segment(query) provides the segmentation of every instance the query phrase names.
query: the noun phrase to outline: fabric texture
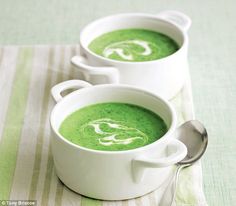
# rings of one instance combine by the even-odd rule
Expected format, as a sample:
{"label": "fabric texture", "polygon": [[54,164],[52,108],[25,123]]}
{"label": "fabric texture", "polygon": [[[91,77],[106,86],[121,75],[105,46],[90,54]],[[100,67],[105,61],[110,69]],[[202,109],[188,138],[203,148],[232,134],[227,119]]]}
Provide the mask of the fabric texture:
{"label": "fabric texture", "polygon": [[[52,86],[60,82],[71,79],[80,79],[84,77],[70,63],[70,58],[80,51],[78,46],[27,46],[23,47],[8,46],[4,47],[0,47],[0,86],[1,90],[0,97],[1,106],[0,113],[0,200],[37,200],[37,205],[76,205],[89,206],[102,205],[111,206],[115,205],[130,206],[148,205],[153,206],[157,205],[163,192],[164,187],[142,197],[130,200],[122,201],[100,201],[84,197],[72,191],[62,184],[56,176],[53,164],[52,153],[50,145],[50,138],[51,134],[49,122],[50,113],[55,104],[50,95],[50,90]],[[181,171],[177,189],[176,202],[176,206],[203,206],[207,205],[202,188],[202,172],[201,163],[199,162],[194,165]],[[174,98],[171,101],[177,112],[179,124],[194,118],[194,114],[191,90],[191,84],[189,74],[187,81],[181,92]]]}

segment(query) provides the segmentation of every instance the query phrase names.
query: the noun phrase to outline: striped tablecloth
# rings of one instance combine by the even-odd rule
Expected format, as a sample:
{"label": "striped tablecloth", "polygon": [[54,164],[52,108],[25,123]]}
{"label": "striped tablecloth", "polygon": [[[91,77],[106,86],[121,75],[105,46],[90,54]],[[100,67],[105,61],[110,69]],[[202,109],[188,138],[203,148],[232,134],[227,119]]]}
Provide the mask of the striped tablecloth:
{"label": "striped tablecloth", "polygon": [[[156,206],[161,196],[161,192],[158,190],[140,198],[124,201],[100,201],[87,198],[75,193],[70,190],[60,182],[55,173],[50,144],[50,138],[51,134],[49,122],[49,116],[54,104],[53,100],[50,96],[50,90],[53,85],[65,80],[79,78],[83,78],[81,74],[74,68],[70,65],[70,58],[80,51],[77,46],[28,46],[21,47],[7,46],[5,47],[0,47],[0,114],[0,200],[36,200],[38,205],[57,205],[76,205],[89,206],[100,205],[113,206],[117,205],[128,206]],[[202,181],[201,164],[199,162],[193,166],[186,169],[181,172],[177,191],[176,204],[188,206],[205,206],[206,204],[202,188]],[[189,119],[193,119],[194,115],[191,94],[191,88],[190,79],[189,79],[181,92],[171,101],[177,110],[179,121],[181,123]]]}

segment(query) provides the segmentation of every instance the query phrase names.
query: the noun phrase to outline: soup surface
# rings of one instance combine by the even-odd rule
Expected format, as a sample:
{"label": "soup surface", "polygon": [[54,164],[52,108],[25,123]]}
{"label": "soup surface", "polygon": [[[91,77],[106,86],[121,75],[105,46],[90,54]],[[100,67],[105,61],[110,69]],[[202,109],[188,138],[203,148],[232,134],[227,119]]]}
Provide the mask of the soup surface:
{"label": "soup surface", "polygon": [[167,127],[161,117],[153,112],[142,107],[135,105],[123,103],[103,103],[91,105],[80,109],[74,112],[64,119],[59,129],[59,133],[65,138],[75,144],[88,148],[97,150],[114,151],[129,150],[147,145],[161,138],[167,131]]}
{"label": "soup surface", "polygon": [[103,57],[116,60],[123,61],[140,62],[144,61],[148,61],[160,59],[168,56],[176,52],[179,48],[176,42],[168,36],[158,32],[144,29],[124,29],[120,30],[117,30],[110,32],[104,34],[94,39],[89,45],[89,49],[95,53]]}

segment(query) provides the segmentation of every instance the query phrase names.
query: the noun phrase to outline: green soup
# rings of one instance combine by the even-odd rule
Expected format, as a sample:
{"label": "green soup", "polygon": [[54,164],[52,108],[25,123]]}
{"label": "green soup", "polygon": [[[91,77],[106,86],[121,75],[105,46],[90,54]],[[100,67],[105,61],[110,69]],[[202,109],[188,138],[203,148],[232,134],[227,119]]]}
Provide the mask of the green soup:
{"label": "green soup", "polygon": [[129,150],[147,145],[161,138],[167,131],[167,127],[162,119],[156,114],[146,109],[136,105],[121,103],[101,103],[88,106],[80,109],[74,112],[63,121],[59,129],[59,133],[65,138],[75,144],[88,148],[96,150],[114,151]]}
{"label": "green soup", "polygon": [[142,29],[124,29],[120,30],[117,30],[110,32],[104,34],[94,39],[89,45],[89,49],[95,53],[101,56],[111,59],[122,61],[140,62],[145,61],[157,60],[170,55],[177,51],[179,48],[177,44],[174,40],[167,36],[158,32]]}

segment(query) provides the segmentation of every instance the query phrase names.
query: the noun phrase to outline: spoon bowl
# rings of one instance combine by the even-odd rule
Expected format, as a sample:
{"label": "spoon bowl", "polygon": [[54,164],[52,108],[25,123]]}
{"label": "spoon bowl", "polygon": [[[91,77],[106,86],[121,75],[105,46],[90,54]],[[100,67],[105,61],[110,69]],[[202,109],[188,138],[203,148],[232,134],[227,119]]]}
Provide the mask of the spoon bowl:
{"label": "spoon bowl", "polygon": [[201,158],[203,154],[204,154],[207,147],[208,141],[208,135],[206,130],[202,123],[197,120],[190,120],[181,125],[177,130],[176,134],[178,139],[185,144],[188,150],[186,157],[182,160],[183,161],[178,162],[178,165],[192,164]]}

